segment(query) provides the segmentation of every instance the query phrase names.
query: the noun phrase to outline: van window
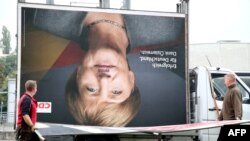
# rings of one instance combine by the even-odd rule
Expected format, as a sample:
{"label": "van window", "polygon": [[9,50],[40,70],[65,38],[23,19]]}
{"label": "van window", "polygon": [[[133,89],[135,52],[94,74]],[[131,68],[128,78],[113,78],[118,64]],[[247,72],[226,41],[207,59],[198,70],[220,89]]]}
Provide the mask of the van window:
{"label": "van window", "polygon": [[250,76],[239,76],[244,83],[250,88]]}
{"label": "van window", "polygon": [[250,72],[237,72],[236,70],[235,74],[236,73],[238,77],[240,77],[243,82],[250,88]]}
{"label": "van window", "polygon": [[[224,83],[224,74],[212,74],[212,80],[214,91],[216,95],[216,99],[222,101],[223,101],[225,95],[227,90],[227,88]],[[242,97],[243,104],[244,103],[250,104],[249,92],[245,90],[245,89],[238,81],[237,79],[237,85],[240,90]]]}

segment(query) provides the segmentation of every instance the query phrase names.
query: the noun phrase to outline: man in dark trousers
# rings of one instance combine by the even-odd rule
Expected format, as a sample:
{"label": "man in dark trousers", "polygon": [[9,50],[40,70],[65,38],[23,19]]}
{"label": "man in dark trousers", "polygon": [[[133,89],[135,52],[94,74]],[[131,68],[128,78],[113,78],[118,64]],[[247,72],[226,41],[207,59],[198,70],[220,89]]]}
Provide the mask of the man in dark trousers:
{"label": "man in dark trousers", "polygon": [[25,84],[25,88],[26,90],[24,94],[23,94],[18,102],[18,111],[17,128],[17,132],[16,139],[20,141],[39,141],[38,137],[37,136],[34,132],[36,128],[35,129],[35,125],[37,118],[37,111],[36,113],[37,107],[37,101],[33,98],[37,91],[37,82],[33,80],[27,80]]}

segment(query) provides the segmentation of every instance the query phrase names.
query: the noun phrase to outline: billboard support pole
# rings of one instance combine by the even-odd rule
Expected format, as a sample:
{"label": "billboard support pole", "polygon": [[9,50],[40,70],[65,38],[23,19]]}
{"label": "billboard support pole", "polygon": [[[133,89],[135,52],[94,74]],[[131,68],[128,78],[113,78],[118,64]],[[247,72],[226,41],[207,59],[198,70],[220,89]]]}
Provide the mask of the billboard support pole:
{"label": "billboard support pole", "polygon": [[100,0],[100,8],[110,8],[110,0]]}

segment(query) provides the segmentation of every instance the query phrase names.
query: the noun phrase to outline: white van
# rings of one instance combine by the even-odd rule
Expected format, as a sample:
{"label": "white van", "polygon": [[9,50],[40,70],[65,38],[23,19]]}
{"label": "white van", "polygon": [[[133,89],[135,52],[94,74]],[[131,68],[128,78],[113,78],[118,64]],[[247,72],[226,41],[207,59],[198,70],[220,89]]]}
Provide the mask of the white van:
{"label": "white van", "polygon": [[[217,115],[222,107],[223,99],[227,89],[224,83],[224,75],[232,71],[224,68],[214,67],[206,68],[208,67],[196,67],[190,71],[189,76],[190,74],[190,100],[191,122],[216,121]],[[241,91],[243,104],[243,120],[250,120],[250,90],[244,82],[236,75],[237,81],[237,85]],[[202,141],[216,141],[219,134],[220,128],[213,128],[199,131],[199,139]]]}
{"label": "white van", "polygon": [[235,71],[236,74],[243,80],[246,85],[250,88],[250,71]]}

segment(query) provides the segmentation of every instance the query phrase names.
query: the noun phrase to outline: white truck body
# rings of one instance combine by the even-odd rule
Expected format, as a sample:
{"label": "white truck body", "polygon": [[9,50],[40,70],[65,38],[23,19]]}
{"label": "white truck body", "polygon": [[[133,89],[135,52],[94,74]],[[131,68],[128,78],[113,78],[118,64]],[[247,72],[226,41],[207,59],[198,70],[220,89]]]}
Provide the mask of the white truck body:
{"label": "white truck body", "polygon": [[[228,73],[233,71],[228,69],[215,67],[206,67],[201,66],[193,68],[189,72],[189,82],[190,90],[189,92],[190,100],[186,101],[190,103],[190,119],[191,123],[197,123],[209,121],[216,121],[218,114],[222,108],[224,95],[227,89],[224,83],[224,75]],[[218,128],[203,129],[201,130],[195,130],[183,132],[179,132],[167,133],[163,135],[169,136],[166,139],[173,141],[217,141],[220,131],[220,127]],[[244,82],[236,75],[237,81],[237,85],[240,89],[242,95],[243,105],[243,115],[242,120],[250,120],[250,90]],[[134,139],[128,138],[121,138],[122,141],[141,140],[139,136],[138,139],[132,138]],[[157,139],[144,138],[143,141],[154,141]]]}
{"label": "white truck body", "polygon": [[[196,67],[190,71],[190,100],[191,122],[195,122],[214,121],[217,119],[217,115],[216,106],[217,104],[218,110],[221,110],[223,102],[223,98],[226,91],[226,87],[224,84],[224,75],[232,71],[227,69],[221,68],[209,67],[211,68],[203,67]],[[236,75],[237,81],[237,85],[241,91],[243,103],[243,120],[250,119],[250,101],[249,99],[250,91],[246,84]],[[213,141],[217,140],[219,134],[220,128],[211,128],[213,129],[199,130],[199,139],[202,141]],[[215,100],[213,96],[216,96]]]}

